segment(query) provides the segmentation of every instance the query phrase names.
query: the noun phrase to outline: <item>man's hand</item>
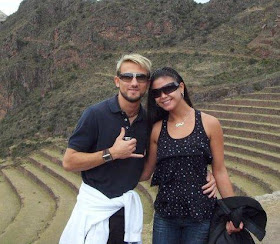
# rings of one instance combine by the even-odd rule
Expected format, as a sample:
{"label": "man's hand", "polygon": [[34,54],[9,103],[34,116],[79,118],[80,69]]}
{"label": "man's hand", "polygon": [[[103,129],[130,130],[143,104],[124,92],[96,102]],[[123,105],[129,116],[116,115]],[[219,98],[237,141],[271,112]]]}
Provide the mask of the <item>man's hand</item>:
{"label": "man's hand", "polygon": [[233,221],[230,221],[226,223],[226,229],[229,235],[233,234],[231,233],[239,232],[243,229],[244,225],[243,222],[240,223],[239,228],[235,228],[232,222]]}
{"label": "man's hand", "polygon": [[137,142],[135,138],[131,138],[133,139],[127,141],[123,139],[125,135],[125,130],[122,126],[119,136],[116,138],[115,142],[111,148],[109,148],[109,150],[114,160],[115,159],[123,159],[131,157],[137,158],[141,158],[145,156],[141,154],[137,154],[133,153],[136,149],[136,144]]}
{"label": "man's hand", "polygon": [[217,190],[216,183],[215,179],[213,175],[210,171],[207,171],[207,175],[206,179],[208,183],[203,186],[202,185],[203,193],[204,194],[209,194],[208,197],[209,198],[213,197],[216,198]]}

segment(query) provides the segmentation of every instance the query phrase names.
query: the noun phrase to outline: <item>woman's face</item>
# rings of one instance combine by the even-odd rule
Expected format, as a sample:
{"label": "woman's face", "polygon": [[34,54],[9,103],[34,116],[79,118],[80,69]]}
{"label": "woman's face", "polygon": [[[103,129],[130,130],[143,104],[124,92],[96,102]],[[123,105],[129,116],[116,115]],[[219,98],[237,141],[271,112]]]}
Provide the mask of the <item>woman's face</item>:
{"label": "woman's face", "polygon": [[[164,76],[154,80],[154,81],[151,88],[151,93],[154,94],[158,94],[154,97],[156,103],[162,108],[167,111],[170,111],[174,109],[179,103],[183,99],[181,93],[183,93],[184,89],[184,84],[181,82],[179,85],[177,82],[174,78],[168,76]],[[160,89],[158,90],[153,90],[155,89]],[[168,87],[167,89],[164,87]]]}

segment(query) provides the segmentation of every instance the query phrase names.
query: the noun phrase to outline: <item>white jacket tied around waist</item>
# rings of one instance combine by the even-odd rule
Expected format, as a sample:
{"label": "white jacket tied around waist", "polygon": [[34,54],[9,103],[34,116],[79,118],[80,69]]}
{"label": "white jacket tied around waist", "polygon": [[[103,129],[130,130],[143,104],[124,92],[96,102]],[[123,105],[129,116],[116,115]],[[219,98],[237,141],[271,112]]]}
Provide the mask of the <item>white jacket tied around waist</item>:
{"label": "white jacket tied around waist", "polygon": [[60,239],[60,244],[106,244],[109,236],[109,218],[120,209],[124,206],[125,224],[125,232],[124,241],[129,243],[132,242],[141,243],[141,235],[143,224],[143,210],[140,198],[138,194],[135,191],[131,190],[123,194],[122,196],[110,199],[102,193],[94,188],[82,182],[77,198],[77,202],[74,208],[70,218],[64,230]]}

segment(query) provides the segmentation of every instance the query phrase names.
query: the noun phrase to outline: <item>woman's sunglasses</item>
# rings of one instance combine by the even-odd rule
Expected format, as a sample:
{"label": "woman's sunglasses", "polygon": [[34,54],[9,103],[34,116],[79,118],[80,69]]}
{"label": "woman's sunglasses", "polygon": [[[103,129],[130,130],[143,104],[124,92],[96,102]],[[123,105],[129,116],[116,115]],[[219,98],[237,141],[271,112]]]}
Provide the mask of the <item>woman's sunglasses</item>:
{"label": "woman's sunglasses", "polygon": [[178,89],[179,85],[178,82],[174,81],[175,82],[169,83],[166,85],[158,89],[151,89],[151,96],[154,98],[158,98],[160,97],[162,92],[167,95],[173,92]]}
{"label": "woman's sunglasses", "polygon": [[131,82],[133,78],[136,78],[137,82],[142,83],[148,82],[149,78],[146,74],[138,73],[122,73],[118,74],[118,76],[122,81],[127,82]]}

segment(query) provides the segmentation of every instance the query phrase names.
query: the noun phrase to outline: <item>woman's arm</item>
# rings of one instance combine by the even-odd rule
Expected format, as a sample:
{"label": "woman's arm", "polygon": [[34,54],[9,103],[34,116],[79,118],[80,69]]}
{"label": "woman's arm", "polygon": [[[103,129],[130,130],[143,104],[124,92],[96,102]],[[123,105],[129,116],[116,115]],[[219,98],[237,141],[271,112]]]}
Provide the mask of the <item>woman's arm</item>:
{"label": "woman's arm", "polygon": [[226,197],[234,196],[234,192],[233,189],[224,161],[224,147],[223,132],[219,120],[214,117],[203,113],[205,129],[208,136],[210,140],[210,146],[213,158],[212,165],[212,169],[214,177],[215,177],[217,186],[220,193],[223,198]]}
{"label": "woman's arm", "polygon": [[[210,145],[213,158],[212,167],[213,173],[216,180],[217,186],[222,198],[234,196],[234,192],[224,161],[224,147],[223,132],[221,126],[219,122],[215,117],[209,116],[208,123],[207,127],[209,128],[210,140]],[[231,220],[226,223],[226,228],[228,233],[231,234],[235,232],[239,232],[244,226],[242,221],[237,229],[233,224]]]}

